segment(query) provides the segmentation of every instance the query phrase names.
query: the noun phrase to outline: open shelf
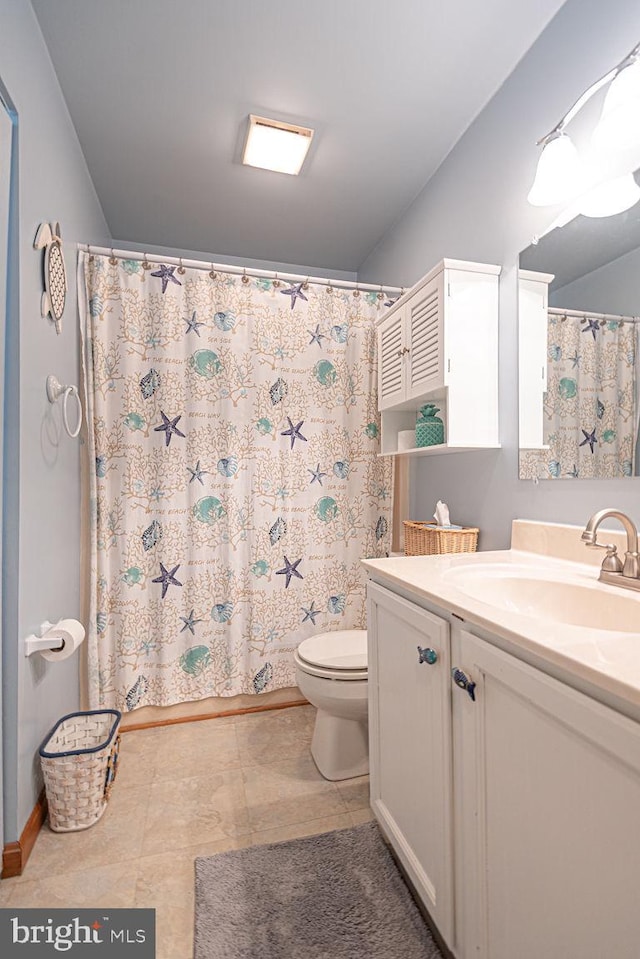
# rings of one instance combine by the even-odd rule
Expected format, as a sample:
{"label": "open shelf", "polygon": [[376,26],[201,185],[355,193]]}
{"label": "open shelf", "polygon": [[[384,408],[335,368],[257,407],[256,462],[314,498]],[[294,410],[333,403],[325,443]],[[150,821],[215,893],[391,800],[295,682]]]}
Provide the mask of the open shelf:
{"label": "open shelf", "polygon": [[497,449],[501,448],[501,443],[494,446],[471,447],[451,446],[445,444],[415,448],[399,451],[391,451],[378,454],[378,456],[416,456],[435,455],[451,453],[462,453],[492,449]]}

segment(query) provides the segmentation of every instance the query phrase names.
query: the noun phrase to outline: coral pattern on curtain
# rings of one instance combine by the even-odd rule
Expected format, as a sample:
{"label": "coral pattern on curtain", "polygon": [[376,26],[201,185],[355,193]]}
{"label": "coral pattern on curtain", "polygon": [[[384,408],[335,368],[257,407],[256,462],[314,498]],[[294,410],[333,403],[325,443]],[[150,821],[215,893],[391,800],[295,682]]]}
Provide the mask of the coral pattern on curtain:
{"label": "coral pattern on curtain", "polygon": [[544,440],[549,450],[521,450],[521,478],[616,478],[633,475],[636,416],[635,346],[636,334],[633,323],[549,314],[548,324],[548,365],[547,388],[544,403]]}
{"label": "coral pattern on curtain", "polygon": [[88,636],[90,706],[126,709],[271,690],[296,685],[292,651],[306,637],[326,630],[365,627],[365,580],[359,560],[389,552],[392,465],[380,457],[376,386],[375,322],[385,302],[376,294],[333,289],[314,283],[289,283],[158,265],[82,253],[79,267],[85,298],[82,320],[91,482],[91,609]]}

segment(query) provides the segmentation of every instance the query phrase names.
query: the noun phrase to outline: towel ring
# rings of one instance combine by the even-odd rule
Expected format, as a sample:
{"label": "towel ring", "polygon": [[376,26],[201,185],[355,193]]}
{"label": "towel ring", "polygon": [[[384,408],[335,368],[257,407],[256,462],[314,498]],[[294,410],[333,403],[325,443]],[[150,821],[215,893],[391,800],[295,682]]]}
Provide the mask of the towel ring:
{"label": "towel ring", "polygon": [[[76,385],[62,385],[54,375],[47,376],[46,386],[47,396],[50,403],[55,403],[62,395],[62,417],[64,426],[67,433],[71,438],[76,438],[79,434],[83,420],[82,405]],[[69,396],[74,396],[76,400],[78,409],[78,421],[75,430],[70,429],[68,418],[68,402]]]}

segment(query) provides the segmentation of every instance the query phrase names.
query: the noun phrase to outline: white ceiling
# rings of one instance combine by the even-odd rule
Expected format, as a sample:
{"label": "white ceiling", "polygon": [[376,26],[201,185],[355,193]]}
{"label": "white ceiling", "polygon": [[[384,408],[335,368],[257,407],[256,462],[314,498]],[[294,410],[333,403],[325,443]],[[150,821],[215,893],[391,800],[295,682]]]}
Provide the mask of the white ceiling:
{"label": "white ceiling", "polygon": [[[296,0],[32,0],[114,240],[354,271],[404,211],[561,5],[559,0]],[[242,166],[239,161],[246,119],[251,112],[314,127],[316,134],[303,173],[296,178]]]}

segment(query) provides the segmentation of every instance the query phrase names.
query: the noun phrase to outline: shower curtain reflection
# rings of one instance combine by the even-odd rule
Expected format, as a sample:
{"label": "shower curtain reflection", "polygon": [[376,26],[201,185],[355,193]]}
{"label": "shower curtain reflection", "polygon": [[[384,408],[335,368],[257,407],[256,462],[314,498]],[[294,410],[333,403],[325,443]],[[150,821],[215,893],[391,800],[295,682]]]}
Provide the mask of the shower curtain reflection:
{"label": "shower curtain reflection", "polygon": [[636,323],[613,318],[603,319],[595,316],[563,314],[557,311],[548,315],[547,356],[547,386],[543,409],[543,440],[548,449],[520,451],[520,478],[616,478],[634,475],[637,407],[635,362],[636,356]]}

